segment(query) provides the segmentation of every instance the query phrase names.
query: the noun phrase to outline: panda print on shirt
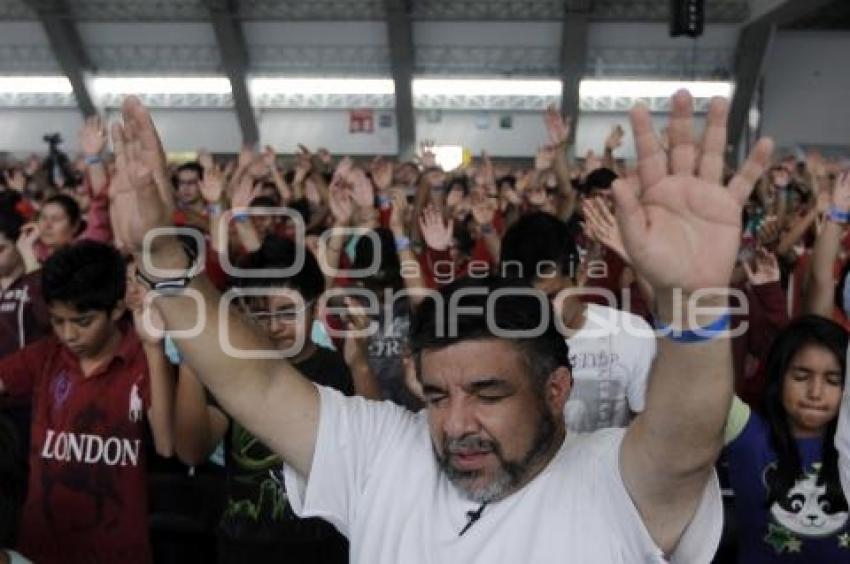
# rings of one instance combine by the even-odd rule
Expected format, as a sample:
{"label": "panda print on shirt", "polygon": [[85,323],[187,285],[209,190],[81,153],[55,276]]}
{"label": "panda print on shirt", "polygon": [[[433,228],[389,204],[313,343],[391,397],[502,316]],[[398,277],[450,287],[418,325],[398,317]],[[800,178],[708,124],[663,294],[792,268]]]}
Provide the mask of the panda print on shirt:
{"label": "panda print on shirt", "polygon": [[[835,507],[826,494],[826,485],[817,483],[817,475],[821,464],[815,463],[803,478],[799,479],[789,491],[783,500],[773,503],[770,507],[770,516],[773,522],[768,524],[768,531],[764,539],[778,553],[791,553],[800,552],[806,541],[826,538],[836,534],[844,528],[850,515],[846,506]],[[850,534],[838,535],[838,542],[845,548],[850,548]],[[776,468],[775,464],[770,464],[765,470],[763,480],[766,489],[769,482],[768,477]]]}

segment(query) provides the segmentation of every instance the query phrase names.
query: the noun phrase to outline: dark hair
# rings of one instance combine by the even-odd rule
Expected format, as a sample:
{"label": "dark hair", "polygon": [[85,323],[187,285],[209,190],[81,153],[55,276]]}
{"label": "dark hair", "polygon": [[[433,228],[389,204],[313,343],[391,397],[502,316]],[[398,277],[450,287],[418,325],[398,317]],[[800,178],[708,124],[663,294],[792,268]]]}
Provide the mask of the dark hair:
{"label": "dark hair", "polygon": [[46,303],[62,302],[70,305],[80,312],[93,310],[109,312],[124,298],[126,286],[126,263],[120,253],[112,246],[97,242],[86,240],[58,249],[45,261],[42,272],[42,290]]}
{"label": "dark hair", "polygon": [[[204,170],[202,166],[196,161],[191,161],[183,164],[178,167],[175,172],[175,179],[180,173],[185,171],[189,171],[197,173],[199,179],[203,179],[204,175]],[[175,187],[177,184],[176,179],[175,181]]]}
{"label": "dark hair", "polygon": [[[558,332],[552,307],[546,295],[521,280],[492,276],[485,278],[462,277],[438,291],[442,300],[435,300],[433,296],[426,296],[413,313],[410,330],[410,347],[418,369],[423,351],[437,350],[466,341],[493,339],[505,339],[520,352],[538,390],[544,385],[552,372],[562,366],[571,369],[568,346],[563,336]],[[493,329],[516,332],[538,330],[546,322],[543,330],[538,336],[507,339],[496,334]],[[488,312],[488,298],[496,291],[506,291],[491,303],[492,318],[488,320],[487,315],[459,313],[467,308],[479,308],[483,312]],[[460,298],[453,301],[452,295],[463,291]]]}
{"label": "dark hair", "polygon": [[[232,279],[232,286],[240,288],[256,287],[275,288],[290,288],[299,292],[306,302],[318,298],[325,290],[325,279],[317,261],[311,252],[304,247],[304,260],[302,268],[289,277],[275,276],[256,278],[241,277]],[[265,238],[261,246],[257,251],[250,253],[239,266],[245,269],[281,269],[293,267],[296,260],[296,244],[290,240],[270,235]]]}
{"label": "dark hair", "polygon": [[510,227],[503,238],[500,259],[502,263],[515,262],[519,264],[522,270],[518,275],[525,280],[532,282],[537,273],[539,264],[546,262],[553,262],[560,273],[575,279],[578,266],[579,256],[572,231],[568,225],[554,216],[544,212],[536,212],[525,216]]}
{"label": "dark hair", "polygon": [[68,218],[71,225],[80,226],[82,219],[81,211],[78,202],[72,197],[65,194],[57,194],[45,200],[43,206],[50,204],[55,204],[61,207]]}
{"label": "dark hair", "polygon": [[[374,248],[374,237],[366,235],[360,237],[355,244],[355,254],[352,264],[352,270],[367,269],[377,262],[377,272],[372,276],[367,277],[365,281],[367,287],[373,290],[379,290],[389,288],[398,291],[404,287],[404,282],[401,276],[401,265],[397,250],[393,233],[388,228],[378,227],[373,230],[379,242],[379,249]],[[380,253],[376,261],[376,252]]]}
{"label": "dark hair", "polygon": [[16,213],[10,210],[0,210],[0,234],[13,243],[15,243],[19,237],[23,223],[22,218]]}
{"label": "dark hair", "polygon": [[595,170],[586,176],[583,192],[589,192],[595,189],[610,189],[615,181],[618,177],[614,171],[604,167]]}
{"label": "dark hair", "polygon": [[[772,344],[765,363],[767,381],[763,399],[763,410],[769,429],[771,445],[778,456],[776,470],[765,475],[768,488],[768,506],[775,502],[782,503],[790,490],[803,474],[801,457],[792,433],[788,415],[782,401],[785,376],[795,356],[806,346],[813,345],[827,349],[834,355],[840,366],[842,379],[845,372],[848,335],[844,328],[831,320],[816,315],[805,315],[793,321],[779,333]],[[838,471],[838,456],[834,443],[837,421],[837,417],[827,425],[822,448],[822,465],[818,472],[817,484],[826,486],[826,496],[834,510],[840,507],[847,511],[847,503],[842,492]]]}
{"label": "dark hair", "polygon": [[26,489],[26,474],[25,463],[22,456],[20,456],[21,450],[19,439],[12,424],[0,413],[0,468],[0,547],[9,547],[14,546],[19,513],[23,502]]}
{"label": "dark hair", "polygon": [[278,203],[268,196],[260,195],[255,197],[250,201],[249,206],[252,208],[272,208],[279,207]]}

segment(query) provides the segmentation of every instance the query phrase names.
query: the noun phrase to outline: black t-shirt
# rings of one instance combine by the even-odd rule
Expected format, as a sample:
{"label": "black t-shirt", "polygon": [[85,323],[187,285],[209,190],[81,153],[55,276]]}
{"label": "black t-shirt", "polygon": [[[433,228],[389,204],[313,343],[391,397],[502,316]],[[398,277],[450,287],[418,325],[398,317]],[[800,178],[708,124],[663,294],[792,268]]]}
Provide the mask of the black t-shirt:
{"label": "black t-shirt", "polygon": [[[231,421],[225,440],[226,469],[228,484],[228,498],[220,525],[220,546],[225,554],[232,553],[236,561],[244,561],[246,548],[254,555],[262,554],[262,561],[283,561],[293,545],[314,542],[327,543],[344,542],[344,538],[328,523],[320,519],[298,519],[290,508],[284,488],[281,459],[267,447],[235,421]],[[334,388],[347,395],[354,395],[354,384],[349,370],[341,354],[320,347],[309,358],[294,365],[298,370],[316,384]],[[236,544],[240,549],[231,551],[227,549],[227,544]]]}

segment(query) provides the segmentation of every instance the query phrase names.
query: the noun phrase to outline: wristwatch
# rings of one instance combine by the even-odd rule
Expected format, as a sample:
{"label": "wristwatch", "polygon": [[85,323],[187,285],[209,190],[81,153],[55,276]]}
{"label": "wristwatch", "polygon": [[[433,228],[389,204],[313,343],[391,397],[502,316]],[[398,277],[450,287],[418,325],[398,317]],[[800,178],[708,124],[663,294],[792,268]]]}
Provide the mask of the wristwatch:
{"label": "wristwatch", "polygon": [[149,289],[163,293],[177,293],[182,292],[201,271],[201,266],[198,262],[197,250],[186,244],[180,244],[188,260],[188,265],[185,271],[186,275],[182,277],[161,279],[156,279],[144,273],[139,266],[136,270],[136,279]]}

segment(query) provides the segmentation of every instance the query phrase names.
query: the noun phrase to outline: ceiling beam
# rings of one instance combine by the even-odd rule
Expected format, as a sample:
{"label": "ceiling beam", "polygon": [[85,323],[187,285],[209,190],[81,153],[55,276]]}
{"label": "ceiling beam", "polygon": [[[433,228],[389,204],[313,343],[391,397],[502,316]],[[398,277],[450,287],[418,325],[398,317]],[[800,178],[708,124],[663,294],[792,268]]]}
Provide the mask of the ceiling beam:
{"label": "ceiling beam", "polygon": [[816,11],[836,2],[836,0],[786,0],[774,8],[749,23],[741,29],[736,48],[734,60],[734,71],[735,89],[731,105],[728,127],[728,161],[732,164],[738,164],[750,112],[756,92],[762,79],[764,65],[777,28],[794,22]]}
{"label": "ceiling beam", "polygon": [[416,131],[412,87],[414,63],[413,27],[410,14],[411,8],[406,0],[385,0],[386,15],[391,73],[395,90],[395,108],[399,157],[406,160],[412,158],[416,152]]}
{"label": "ceiling beam", "polygon": [[77,104],[84,117],[94,116],[98,113],[89,91],[86,79],[86,75],[95,69],[88,56],[78,31],[72,19],[67,5],[64,0],[29,0],[29,4],[35,12],[46,34],[52,51],[63,73],[71,84]]}
{"label": "ceiling beam", "polygon": [[587,67],[588,43],[588,24],[591,7],[589,0],[579,2],[567,0],[565,4],[564,17],[562,24],[561,53],[561,60],[560,64],[562,84],[561,114],[572,119],[572,126],[568,142],[570,146],[574,141],[578,125],[580,104],[579,88]]}
{"label": "ceiling beam", "polygon": [[208,10],[221,56],[223,69],[230,82],[233,102],[242,134],[243,144],[251,146],[255,146],[259,141],[259,132],[256,118],[248,90],[246,76],[249,63],[248,51],[242,27],[236,16],[236,4],[231,0],[205,0],[205,4]]}

